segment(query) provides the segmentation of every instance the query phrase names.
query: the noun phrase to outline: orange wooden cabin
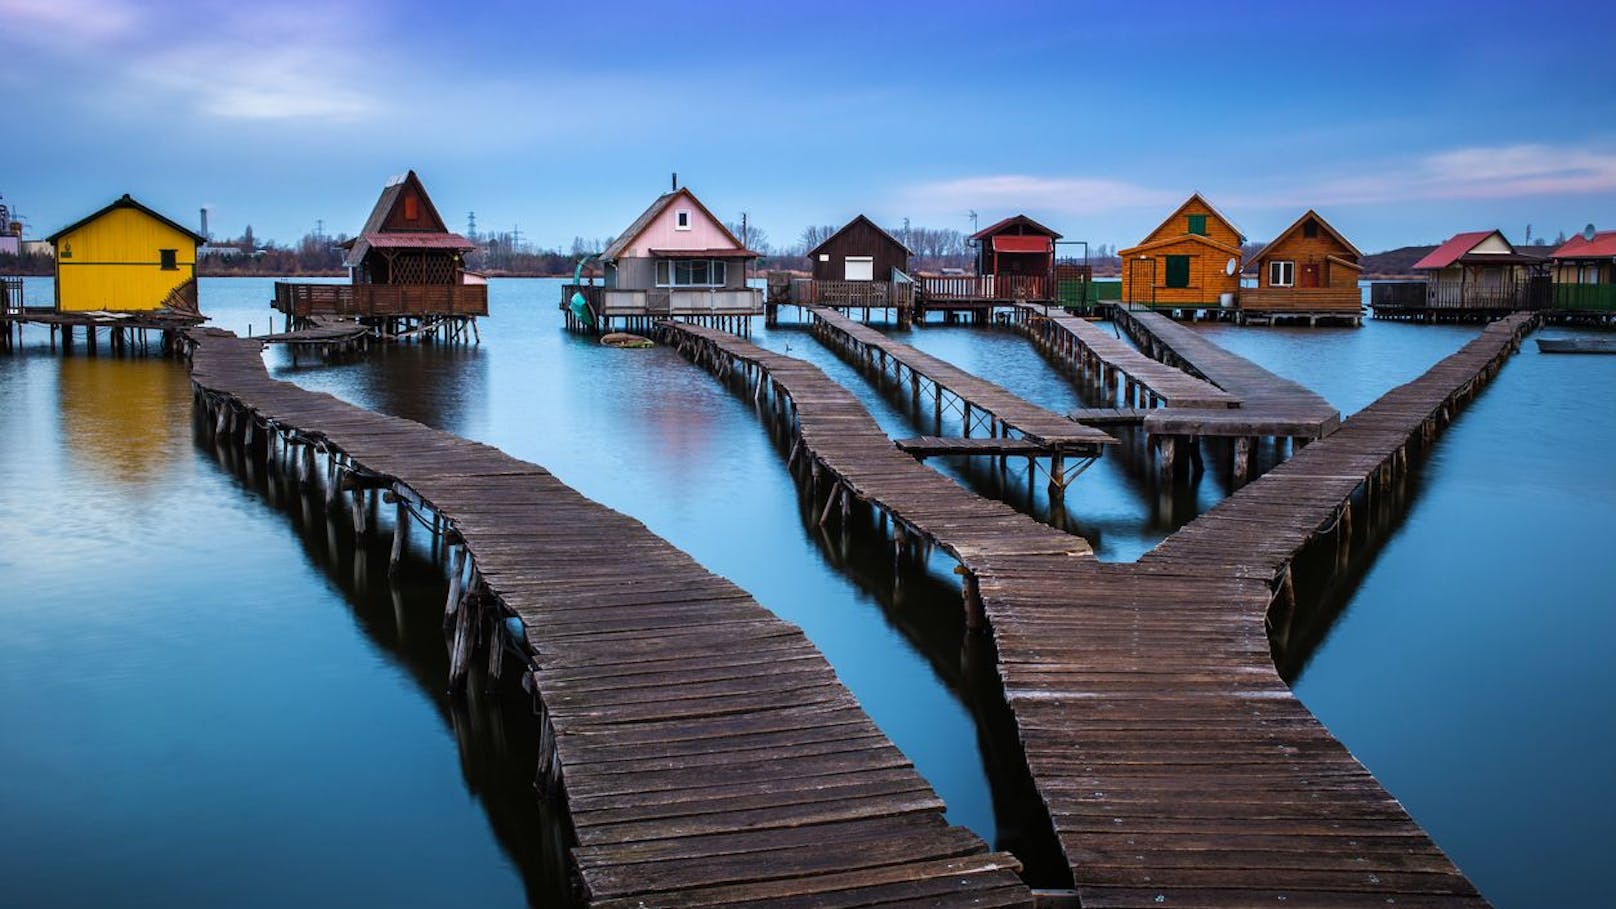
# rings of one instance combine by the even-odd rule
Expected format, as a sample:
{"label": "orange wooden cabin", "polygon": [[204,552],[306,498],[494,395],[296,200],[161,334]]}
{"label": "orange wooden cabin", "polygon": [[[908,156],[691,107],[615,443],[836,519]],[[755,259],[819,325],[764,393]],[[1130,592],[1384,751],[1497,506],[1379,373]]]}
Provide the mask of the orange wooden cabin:
{"label": "orange wooden cabin", "polygon": [[1362,294],[1358,285],[1362,255],[1356,247],[1313,210],[1308,210],[1254,257],[1257,286],[1239,291],[1240,320],[1290,318],[1349,320],[1357,324],[1361,319]]}
{"label": "orange wooden cabin", "polygon": [[1244,238],[1238,228],[1196,192],[1136,246],[1117,251],[1122,263],[1121,299],[1126,303],[1166,307],[1204,307],[1231,304],[1239,289],[1241,246]]}

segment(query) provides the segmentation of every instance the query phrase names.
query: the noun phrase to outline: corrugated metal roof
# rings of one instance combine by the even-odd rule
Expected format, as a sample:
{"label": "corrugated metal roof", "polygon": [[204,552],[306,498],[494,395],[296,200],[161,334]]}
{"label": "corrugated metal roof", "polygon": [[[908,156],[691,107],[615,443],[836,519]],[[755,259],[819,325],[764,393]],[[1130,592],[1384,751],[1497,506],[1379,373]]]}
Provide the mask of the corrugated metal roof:
{"label": "corrugated metal roof", "polygon": [[1446,241],[1417,262],[1412,267],[1417,270],[1446,268],[1454,264],[1463,256],[1489,237],[1500,232],[1496,230],[1486,230],[1460,233]]}
{"label": "corrugated metal roof", "polygon": [[1579,234],[1556,249],[1551,254],[1550,258],[1559,259],[1616,258],[1616,230],[1596,233],[1591,241],[1585,239]]}

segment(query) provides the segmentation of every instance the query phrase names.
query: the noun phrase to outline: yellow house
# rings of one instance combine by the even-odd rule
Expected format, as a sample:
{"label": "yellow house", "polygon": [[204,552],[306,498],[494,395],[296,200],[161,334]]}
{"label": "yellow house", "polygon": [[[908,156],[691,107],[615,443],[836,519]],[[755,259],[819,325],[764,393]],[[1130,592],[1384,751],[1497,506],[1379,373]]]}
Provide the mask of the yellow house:
{"label": "yellow house", "polygon": [[1117,251],[1122,263],[1122,298],[1124,302],[1168,306],[1211,306],[1220,304],[1224,294],[1234,295],[1239,290],[1242,233],[1196,192],[1137,246]]}
{"label": "yellow house", "polygon": [[62,312],[109,311],[128,312],[166,310],[197,314],[196,273],[196,249],[205,240],[199,234],[153,211],[126,194],[108,206],[48,237],[55,251],[55,296],[57,309]]}

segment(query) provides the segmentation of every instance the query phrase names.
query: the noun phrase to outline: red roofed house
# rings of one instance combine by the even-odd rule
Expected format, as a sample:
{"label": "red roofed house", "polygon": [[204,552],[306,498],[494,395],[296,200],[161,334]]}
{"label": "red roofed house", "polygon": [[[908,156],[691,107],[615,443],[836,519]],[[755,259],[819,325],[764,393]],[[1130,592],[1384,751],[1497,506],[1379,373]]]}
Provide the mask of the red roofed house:
{"label": "red roofed house", "polygon": [[465,272],[464,255],[477,247],[469,239],[449,231],[413,170],[387,183],[359,235],[342,244],[352,283],[343,285],[277,282],[275,308],[287,314],[289,321],[319,316],[352,318],[372,324],[403,328],[403,323],[446,318],[461,320],[487,315],[487,284],[480,276]]}
{"label": "red roofed house", "polygon": [[987,297],[1003,299],[1047,300],[1052,298],[1055,260],[1055,241],[1061,238],[1060,234],[1023,215],[1019,214],[998,222],[972,235],[970,239],[977,247],[977,271],[979,276],[994,278],[984,292]]}
{"label": "red roofed house", "polygon": [[1573,238],[1550,253],[1550,268],[1554,286],[1555,308],[1616,310],[1616,231],[1593,232],[1591,228],[1586,232]]}
{"label": "red roofed house", "polygon": [[1519,253],[1498,230],[1461,233],[1452,237],[1414,264],[1413,269],[1426,274],[1426,308],[1471,311],[1539,308],[1547,303],[1548,284],[1542,273],[1543,261],[1540,257]]}
{"label": "red roofed house", "polygon": [[595,315],[598,328],[607,328],[614,319],[623,319],[626,325],[662,317],[698,317],[731,318],[763,313],[762,290],[747,286],[746,265],[757,257],[687,188],[677,188],[658,197],[599,257],[604,269],[604,286],[568,286],[564,291],[563,307],[575,291],[582,292]]}

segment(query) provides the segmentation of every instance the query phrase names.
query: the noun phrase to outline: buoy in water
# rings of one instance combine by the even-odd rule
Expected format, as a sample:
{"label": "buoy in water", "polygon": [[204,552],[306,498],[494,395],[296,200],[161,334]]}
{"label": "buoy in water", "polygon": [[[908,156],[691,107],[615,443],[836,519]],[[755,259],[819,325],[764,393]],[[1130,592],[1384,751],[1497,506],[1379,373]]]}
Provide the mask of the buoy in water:
{"label": "buoy in water", "polygon": [[649,348],[654,346],[654,342],[647,338],[630,333],[618,332],[612,332],[601,337],[601,343],[607,346],[621,349],[625,348],[630,349]]}

